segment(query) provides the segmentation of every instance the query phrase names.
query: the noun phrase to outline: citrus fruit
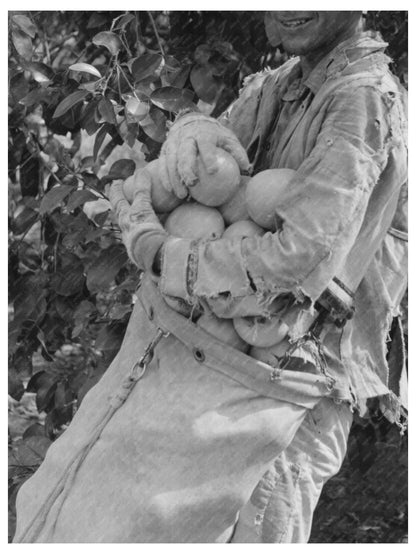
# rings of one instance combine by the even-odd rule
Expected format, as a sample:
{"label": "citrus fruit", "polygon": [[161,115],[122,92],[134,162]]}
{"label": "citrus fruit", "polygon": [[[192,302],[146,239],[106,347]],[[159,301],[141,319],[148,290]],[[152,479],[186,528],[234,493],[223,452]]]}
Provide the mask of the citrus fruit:
{"label": "citrus fruit", "polygon": [[244,341],[253,346],[267,347],[276,344],[285,338],[289,329],[287,325],[281,321],[279,317],[275,316],[267,317],[258,316],[254,317],[246,317],[234,318],[233,322],[235,330]]}
{"label": "citrus fruit", "polygon": [[228,201],[236,192],[240,183],[240,173],[238,165],[232,156],[222,149],[216,148],[216,154],[217,170],[213,173],[208,174],[201,157],[197,157],[197,168],[196,172],[198,177],[197,183],[189,187],[189,193],[192,198],[198,202],[207,206],[216,207],[221,205]]}
{"label": "citrus fruit", "polygon": [[163,185],[159,175],[159,160],[157,159],[151,162],[146,166],[146,170],[150,173],[152,183],[151,194],[151,198],[153,209],[158,213],[166,213],[170,212],[182,203],[182,200],[177,197],[174,193],[167,190]]}
{"label": "citrus fruit", "polygon": [[[163,186],[159,176],[159,160],[156,159],[146,165],[145,168],[151,176],[151,200],[153,208],[157,213],[167,213],[171,211],[183,202],[171,192],[167,191]],[[123,186],[123,192],[129,203],[133,202],[136,193],[137,187],[136,179],[138,178],[136,173],[124,181]]]}
{"label": "citrus fruit", "polygon": [[221,238],[227,238],[227,239],[248,237],[257,236],[262,236],[265,232],[261,227],[254,222],[250,220],[241,220],[232,224],[226,228]]}
{"label": "citrus fruit", "polygon": [[214,208],[208,207],[195,202],[183,203],[171,212],[165,223],[165,228],[168,233],[176,237],[194,239],[216,239],[221,237],[225,227],[223,219],[220,213]]}
{"label": "citrus fruit", "polygon": [[246,203],[246,192],[247,184],[250,179],[248,176],[242,176],[241,179],[240,184],[235,194],[225,203],[218,208],[223,217],[226,224],[229,225],[237,221],[245,219],[249,219]]}
{"label": "citrus fruit", "polygon": [[291,346],[287,338],[285,338],[276,344],[266,347],[252,346],[250,350],[250,356],[267,364],[272,366],[276,366],[279,359],[285,356],[285,354],[290,347]]}
{"label": "citrus fruit", "polygon": [[163,295],[164,300],[169,306],[177,312],[185,317],[193,319],[197,317],[201,314],[201,310],[196,306],[194,306],[188,303],[182,298],[165,295]]}
{"label": "citrus fruit", "polygon": [[237,333],[234,328],[232,320],[219,318],[211,312],[204,312],[197,322],[197,325],[222,342],[227,344],[243,352],[247,352],[249,347]]}
{"label": "citrus fruit", "polygon": [[[287,337],[286,338],[274,345],[267,347],[252,346],[250,350],[250,356],[269,365],[274,367],[283,366],[293,370],[315,372],[315,362],[313,356],[304,348],[295,348],[294,350]],[[284,357],[286,353],[290,349],[292,349],[289,360],[285,360]]]}
{"label": "citrus fruit", "polygon": [[247,208],[250,218],[263,228],[274,231],[278,229],[278,220],[276,210],[278,208],[282,194],[285,190],[296,172],[291,169],[284,168],[282,169],[270,169],[262,171],[250,179],[247,185],[246,194],[246,202]]}

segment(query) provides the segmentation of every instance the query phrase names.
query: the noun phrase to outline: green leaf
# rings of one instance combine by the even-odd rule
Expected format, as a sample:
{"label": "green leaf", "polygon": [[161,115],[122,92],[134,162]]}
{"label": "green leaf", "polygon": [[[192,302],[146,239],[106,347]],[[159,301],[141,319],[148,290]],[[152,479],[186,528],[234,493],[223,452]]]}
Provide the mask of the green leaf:
{"label": "green leaf", "polygon": [[96,292],[104,290],[110,286],[120,269],[124,266],[128,259],[128,257],[124,246],[116,244],[102,251],[98,257],[87,270],[87,286],[90,292]]}
{"label": "green leaf", "polygon": [[35,155],[31,155],[28,153],[23,156],[21,165],[20,170],[20,187],[23,197],[36,197],[39,192],[40,170],[40,166],[39,159]]}
{"label": "green leaf", "polygon": [[59,382],[55,394],[55,408],[61,409],[66,407],[70,408],[72,413],[72,408],[73,394],[69,387],[67,383],[63,382]]}
{"label": "green leaf", "polygon": [[46,311],[46,302],[45,298],[46,294],[46,290],[36,280],[38,276],[37,274],[29,275],[30,276],[25,275],[20,278],[16,289],[18,292],[14,300],[14,308],[15,310],[13,323],[22,323],[28,320],[36,322],[40,322],[44,316]]}
{"label": "green leaf", "polygon": [[89,320],[91,315],[96,313],[96,309],[94,305],[90,302],[84,299],[77,307],[73,313],[73,318],[74,324],[71,335],[73,339],[80,335],[89,324]]}
{"label": "green leaf", "polygon": [[132,311],[132,307],[131,305],[121,304],[115,304],[110,310],[109,315],[110,319],[118,320],[123,318],[124,316]]}
{"label": "green leaf", "polygon": [[52,117],[57,118],[64,114],[74,106],[83,100],[89,93],[88,91],[84,90],[77,90],[62,100],[58,105]]}
{"label": "green leaf", "polygon": [[137,123],[127,123],[127,119],[123,119],[118,127],[118,131],[120,136],[126,144],[127,143],[132,149],[135,144],[136,139],[138,135],[139,128]]}
{"label": "green leaf", "polygon": [[155,76],[156,72],[159,68],[163,60],[162,56],[159,54],[151,54],[147,53],[135,59],[131,66],[131,71],[136,82],[144,79],[150,76]]}
{"label": "green leaf", "polygon": [[123,16],[114,28],[115,29],[122,29],[126,27],[131,21],[135,20],[135,16],[133,14],[129,13]]}
{"label": "green leaf", "polygon": [[108,178],[111,178],[113,180],[118,179],[122,179],[124,180],[133,175],[136,169],[136,163],[132,160],[127,158],[123,158],[113,163],[109,171]]}
{"label": "green leaf", "polygon": [[33,423],[26,428],[23,434],[23,439],[27,439],[27,438],[36,436],[39,437],[39,436],[44,437],[45,435],[45,430],[43,425],[39,423]]}
{"label": "green leaf", "polygon": [[52,290],[53,290],[58,294],[66,297],[81,292],[83,288],[85,280],[84,270],[84,266],[81,260],[74,255],[70,257],[71,263],[64,265],[52,275],[50,285]]}
{"label": "green leaf", "polygon": [[20,346],[13,355],[10,365],[10,369],[9,376],[10,378],[10,373],[14,373],[18,379],[22,380],[26,379],[32,375],[33,369],[32,359],[33,349]]}
{"label": "green leaf", "polygon": [[211,73],[206,67],[202,68],[203,67],[194,66],[191,71],[190,78],[191,83],[198,97],[205,102],[209,103],[213,103],[216,99],[224,85],[221,80],[213,77]]}
{"label": "green leaf", "polygon": [[161,71],[160,75],[162,82],[162,86],[173,86],[177,88],[184,88],[186,82],[191,68],[193,64],[180,65],[177,68],[168,66],[166,62]]}
{"label": "green leaf", "polygon": [[52,80],[54,76],[54,71],[50,67],[45,64],[38,62],[32,62],[25,64],[24,68],[31,72],[33,79],[40,83],[44,82],[48,82]]}
{"label": "green leaf", "polygon": [[47,105],[51,104],[56,94],[55,90],[52,87],[44,88],[39,87],[31,91],[25,96],[19,100],[19,103],[29,107],[36,104],[39,104],[44,101]]}
{"label": "green leaf", "polygon": [[100,72],[99,72],[97,68],[90,64],[84,63],[76,63],[71,65],[68,69],[74,71],[82,72],[90,74],[99,78],[103,77],[102,76]]}
{"label": "green leaf", "polygon": [[95,161],[98,157],[98,153],[102,145],[106,135],[110,128],[109,124],[106,123],[102,125],[102,126],[98,131],[95,138],[93,150],[93,157]]}
{"label": "green leaf", "polygon": [[27,80],[24,75],[24,72],[21,72],[14,75],[10,80],[9,91],[13,98],[15,102],[21,102],[21,99],[27,95],[29,91],[29,84]]}
{"label": "green leaf", "polygon": [[19,401],[22,397],[25,391],[22,381],[19,379],[14,370],[14,368],[10,368],[8,375],[8,394],[14,399]]}
{"label": "green leaf", "polygon": [[98,90],[100,84],[100,80],[97,80],[92,82],[88,82],[80,83],[79,85],[79,89],[94,93]]}
{"label": "green leaf", "polygon": [[112,351],[117,350],[120,348],[123,336],[123,327],[118,323],[111,323],[101,329],[96,338],[95,346],[98,350],[107,351]]}
{"label": "green leaf", "polygon": [[98,12],[94,12],[91,16],[88,21],[87,28],[88,29],[96,28],[101,26],[107,24],[108,20],[108,16],[105,14],[108,12],[102,13]]}
{"label": "green leaf", "polygon": [[97,110],[98,108],[98,100],[94,99],[84,105],[81,118],[81,124],[82,128],[86,130],[87,134],[90,136],[97,132],[101,125],[99,122]]}
{"label": "green leaf", "polygon": [[86,202],[96,200],[99,198],[98,196],[89,190],[83,189],[81,190],[77,190],[71,194],[68,200],[67,205],[67,210],[72,211],[81,206]]}
{"label": "green leaf", "polygon": [[37,408],[39,412],[43,411],[47,409],[53,399],[57,384],[56,377],[49,374],[43,371],[42,371],[35,374],[30,380],[27,386],[26,390],[29,392],[36,392],[36,402]]}
{"label": "green leaf", "polygon": [[39,389],[36,395],[36,405],[39,412],[45,411],[49,411],[52,407],[51,405],[53,401],[55,392],[56,390],[57,384],[55,381],[50,387],[45,386],[44,388]]}
{"label": "green leaf", "polygon": [[21,466],[36,466],[41,464],[49,447],[52,443],[51,440],[44,436],[31,436],[18,443],[17,449],[15,453],[15,457]]}
{"label": "green leaf", "polygon": [[142,101],[132,96],[127,99],[125,106],[125,110],[134,117],[134,121],[139,121],[143,119],[149,112],[150,107],[148,102]]}
{"label": "green leaf", "polygon": [[103,31],[94,36],[92,40],[93,43],[98,46],[103,46],[107,48],[113,56],[117,55],[122,46],[122,43],[119,37],[114,33],[110,31]]}
{"label": "green leaf", "polygon": [[34,225],[38,218],[38,212],[30,208],[26,207],[19,214],[11,223],[11,228],[14,234],[19,235],[24,233]]}
{"label": "green leaf", "polygon": [[52,189],[48,191],[42,199],[40,207],[40,214],[43,215],[52,211],[61,205],[64,200],[74,189],[74,187],[69,185],[55,185]]}
{"label": "green leaf", "polygon": [[56,313],[66,322],[71,321],[74,309],[74,300],[71,298],[62,297],[62,295],[56,295],[49,307],[49,309],[55,309]]}
{"label": "green leaf", "polygon": [[51,376],[43,370],[37,372],[33,374],[26,387],[26,391],[29,392],[36,393],[38,389],[42,387],[46,383],[51,383]]}
{"label": "green leaf", "polygon": [[82,300],[75,310],[73,314],[74,321],[77,322],[84,321],[88,319],[90,315],[94,313],[96,309],[93,303],[87,300]]}
{"label": "green leaf", "polygon": [[150,112],[144,119],[140,121],[140,125],[146,134],[153,140],[160,143],[163,143],[166,137],[166,124],[167,118],[160,109],[154,107]]}
{"label": "green leaf", "polygon": [[172,86],[179,88],[183,88],[188,79],[191,69],[192,65],[188,64],[180,69],[177,73],[176,72],[174,78],[169,84]]}
{"label": "green leaf", "polygon": [[12,41],[15,48],[19,55],[23,58],[29,61],[31,59],[33,50],[32,41],[30,37],[24,32],[18,29],[12,30]]}
{"label": "green leaf", "polygon": [[12,18],[13,23],[14,23],[24,32],[32,38],[34,38],[36,34],[37,30],[36,26],[27,16],[23,15],[14,15]]}
{"label": "green leaf", "polygon": [[108,123],[116,125],[117,123],[113,105],[111,101],[107,98],[103,97],[98,104],[98,108],[99,112],[104,120]]}
{"label": "green leaf", "polygon": [[193,101],[194,94],[191,90],[178,88],[170,86],[166,86],[155,90],[151,95],[150,98],[153,104],[162,109],[176,114],[181,110],[187,108],[192,108],[197,109],[197,108]]}

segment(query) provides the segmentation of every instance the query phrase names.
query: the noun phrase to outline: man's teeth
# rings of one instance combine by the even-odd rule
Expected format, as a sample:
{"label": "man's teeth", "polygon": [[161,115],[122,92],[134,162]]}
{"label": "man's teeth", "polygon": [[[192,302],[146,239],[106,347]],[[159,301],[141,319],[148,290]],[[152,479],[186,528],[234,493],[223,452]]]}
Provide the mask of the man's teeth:
{"label": "man's teeth", "polygon": [[297,27],[304,24],[309,21],[311,20],[309,19],[297,19],[299,20],[294,20],[290,21],[282,22],[284,26],[292,28]]}

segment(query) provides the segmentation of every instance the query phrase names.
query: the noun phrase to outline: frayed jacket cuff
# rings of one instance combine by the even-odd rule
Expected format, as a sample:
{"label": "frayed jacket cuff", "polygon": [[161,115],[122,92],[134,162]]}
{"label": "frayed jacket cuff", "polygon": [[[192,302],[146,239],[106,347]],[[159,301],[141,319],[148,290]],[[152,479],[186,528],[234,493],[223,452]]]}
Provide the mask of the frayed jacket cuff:
{"label": "frayed jacket cuff", "polygon": [[159,285],[161,292],[167,295],[188,299],[190,295],[188,288],[188,284],[189,272],[193,241],[188,239],[170,237],[165,243],[162,254],[162,269],[160,283]]}

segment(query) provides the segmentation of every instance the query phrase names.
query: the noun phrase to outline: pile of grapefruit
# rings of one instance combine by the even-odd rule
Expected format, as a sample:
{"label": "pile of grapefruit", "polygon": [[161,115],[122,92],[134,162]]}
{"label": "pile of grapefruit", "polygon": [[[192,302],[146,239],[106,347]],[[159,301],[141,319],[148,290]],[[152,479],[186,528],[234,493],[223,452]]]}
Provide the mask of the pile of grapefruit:
{"label": "pile of grapefruit", "polygon": [[[163,187],[159,174],[159,160],[152,161],[145,167],[151,175],[152,182],[151,197],[153,207],[168,233],[173,236],[198,240],[237,239],[248,237],[261,236],[268,231],[276,232],[280,225],[276,210],[282,194],[295,173],[293,169],[271,169],[260,172],[253,177],[240,176],[239,167],[231,155],[221,149],[217,149],[216,154],[218,170],[214,173],[208,173],[201,159],[198,160],[197,169],[198,180],[194,185],[189,187],[189,197],[183,201]],[[164,297],[168,304],[183,315],[190,317],[202,328],[216,338],[243,352],[251,354],[257,359],[264,361],[274,359],[287,349],[287,327],[276,313],[268,317],[240,317],[232,319],[220,318],[206,308],[202,310],[189,305],[183,300],[170,297]],[[124,193],[131,202],[134,195],[134,180],[128,179],[124,184]]]}

